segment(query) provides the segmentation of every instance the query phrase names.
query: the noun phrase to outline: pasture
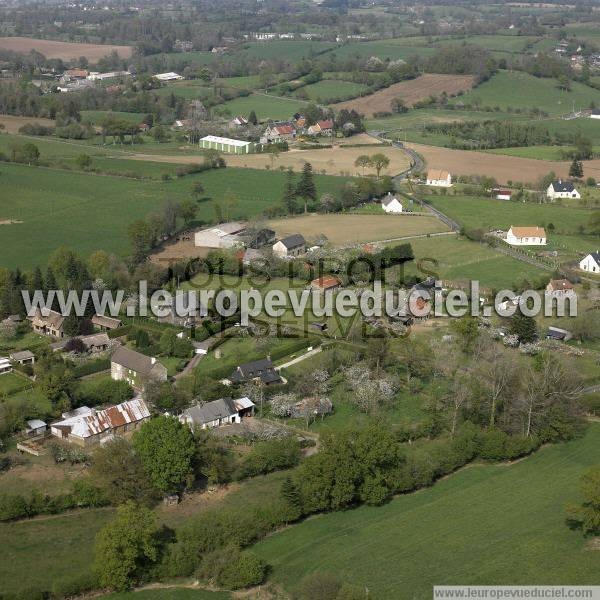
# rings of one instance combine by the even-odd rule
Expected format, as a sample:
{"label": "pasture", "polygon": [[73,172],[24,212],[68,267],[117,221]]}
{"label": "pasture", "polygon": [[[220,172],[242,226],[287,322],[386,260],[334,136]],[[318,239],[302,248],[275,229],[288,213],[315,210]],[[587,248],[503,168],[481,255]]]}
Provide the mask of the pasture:
{"label": "pasture", "polygon": [[269,221],[269,226],[281,237],[301,232],[307,240],[314,240],[321,235],[325,235],[331,244],[338,246],[350,246],[354,244],[429,234],[447,231],[447,227],[434,217],[426,216],[347,214],[333,214],[325,215],[310,214],[300,216]]}
{"label": "pasture", "polygon": [[306,101],[294,98],[288,98],[275,96],[264,93],[256,93],[249,96],[239,97],[220,105],[220,108],[224,108],[232,115],[248,115],[253,109],[260,121],[270,119],[276,120],[281,119],[288,119],[305,105]]}
{"label": "pasture", "polygon": [[485,245],[454,236],[439,236],[434,238],[426,238],[414,239],[410,241],[415,257],[415,261],[404,264],[400,271],[393,269],[386,275],[389,282],[399,275],[407,276],[417,275],[422,278],[432,275],[439,279],[458,281],[479,280],[480,286],[498,289],[513,288],[517,282],[537,279],[547,273],[538,268],[499,253]]}
{"label": "pasture", "polygon": [[33,117],[22,117],[2,114],[0,117],[0,131],[6,132],[12,134],[17,134],[19,129],[24,125],[29,124],[39,124],[48,127],[55,127],[55,121],[50,119]]}
{"label": "pasture", "polygon": [[236,51],[236,55],[245,57],[250,59],[269,60],[273,59],[286,60],[292,62],[296,62],[304,58],[319,54],[336,47],[335,42],[319,41],[287,40],[272,40],[270,41],[255,41],[244,44],[241,48]]}
{"label": "pasture", "polygon": [[[500,229],[508,229],[511,225],[522,226],[546,226],[550,223],[554,224],[556,233],[565,234],[576,234],[579,226],[586,226],[591,216],[591,211],[580,208],[550,204],[519,203],[489,199],[459,196],[429,196],[428,199],[443,212],[467,228]],[[549,242],[553,233],[549,232]]]}
{"label": "pasture", "polygon": [[557,80],[550,78],[538,78],[523,72],[516,72],[500,71],[490,79],[459,98],[452,99],[451,104],[457,105],[478,103],[483,106],[492,107],[499,107],[501,111],[510,107],[527,110],[535,107],[552,115],[558,115],[571,113],[574,107],[576,111],[589,107],[592,102],[597,100],[598,92],[592,88],[577,82],[572,82],[570,92],[559,88]]}
{"label": "pasture", "polygon": [[269,537],[254,546],[252,550],[273,566],[272,579],[290,591],[307,574],[314,571],[333,572],[345,580],[368,588],[375,598],[396,600],[431,597],[432,585],[497,584],[596,585],[600,565],[600,553],[588,549],[580,532],[569,529],[565,522],[565,503],[579,500],[579,479],[586,470],[600,461],[600,424],[591,424],[582,438],[563,444],[543,448],[534,455],[514,464],[470,466],[422,491],[397,497],[383,507],[366,507],[314,517]]}
{"label": "pasture", "polygon": [[86,111],[85,110],[80,112],[82,121],[88,121],[95,125],[99,125],[107,118],[113,118],[125,121],[132,124],[141,124],[146,114],[142,113],[137,113],[118,111],[100,111],[102,110],[94,111],[90,110]]}
{"label": "pasture", "polygon": [[[362,59],[375,56],[381,59],[399,60],[398,59],[406,60],[414,56],[425,58],[435,53],[436,49],[426,45],[425,38],[406,37],[402,38],[378,40],[358,42],[349,42],[330,51],[330,53],[334,53],[336,57],[342,60],[357,58]],[[422,43],[418,42],[423,39]]]}
{"label": "pasture", "polygon": [[328,103],[342,97],[359,96],[368,88],[365,85],[348,81],[338,80],[329,80],[325,79],[316,83],[305,86],[296,91],[296,95],[303,97],[307,96],[309,100],[324,104]]}
{"label": "pasture", "polygon": [[387,88],[366,96],[334,105],[334,109],[353,109],[362,114],[370,116],[378,112],[390,112],[392,99],[401,98],[407,106],[412,106],[417,102],[428,98],[433,95],[437,96],[445,92],[449,95],[453,95],[461,91],[469,90],[473,85],[473,77],[469,76],[424,74],[413,80],[409,80],[396,83]]}
{"label": "pasture", "polygon": [[[124,257],[130,248],[127,236],[127,225],[161,209],[168,197],[175,201],[190,197],[192,184],[197,180],[201,181],[205,189],[204,196],[198,203],[197,220],[213,223],[217,218],[249,218],[280,201],[285,179],[284,173],[230,168],[210,171],[168,182],[140,181],[125,178],[70,172],[11,164],[2,164],[3,200],[0,219],[14,219],[22,222],[0,227],[1,266],[31,268],[38,264],[43,265],[51,252],[60,246],[67,245],[85,256],[100,248]],[[344,179],[317,175],[315,180],[319,194],[337,192]],[[230,196],[226,205],[224,201],[226,195]],[[35,240],[31,244],[23,240]]]}
{"label": "pasture", "polygon": [[129,58],[132,54],[132,47],[121,45],[108,45],[96,44],[76,43],[25,37],[0,37],[0,48],[3,49],[26,54],[33,50],[43,54],[46,58],[53,59],[61,59],[67,61],[76,61],[79,57],[84,56],[92,63],[98,62],[98,60],[115,52],[122,58]]}
{"label": "pasture", "polygon": [[95,509],[72,512],[61,515],[44,516],[28,520],[0,524],[0,593],[21,593],[23,597],[35,597],[34,591],[51,589],[54,582],[67,585],[71,581],[91,578],[91,565],[93,557],[93,539],[96,533],[113,516],[113,509]]}

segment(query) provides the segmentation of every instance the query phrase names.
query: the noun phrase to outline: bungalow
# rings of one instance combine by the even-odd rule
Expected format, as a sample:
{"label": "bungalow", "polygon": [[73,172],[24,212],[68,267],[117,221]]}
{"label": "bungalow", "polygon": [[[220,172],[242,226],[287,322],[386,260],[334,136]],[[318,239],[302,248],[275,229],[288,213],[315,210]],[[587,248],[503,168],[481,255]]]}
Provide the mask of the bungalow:
{"label": "bungalow", "polygon": [[575,295],[573,284],[569,280],[565,279],[561,279],[555,280],[553,279],[547,284],[546,289],[546,295],[553,297],[558,297]]}
{"label": "bungalow", "polygon": [[12,372],[13,368],[11,363],[8,358],[2,357],[0,357],[0,375],[2,374],[6,374]]}
{"label": "bungalow", "polygon": [[60,338],[64,337],[63,325],[65,317],[56,311],[50,310],[43,312],[48,312],[47,316],[43,315],[41,310],[37,308],[33,316],[26,317],[31,321],[33,330],[38,334],[51,336]]}
{"label": "bungalow", "polygon": [[452,181],[450,173],[444,170],[435,169],[437,170],[428,170],[426,180],[426,185],[430,186],[439,187],[451,187]]}
{"label": "bungalow", "polygon": [[10,360],[14,363],[21,364],[19,365],[34,364],[35,362],[35,357],[33,353],[28,350],[21,351],[15,352],[10,355]]}
{"label": "bungalow", "polygon": [[578,199],[581,197],[579,192],[575,188],[572,182],[567,181],[563,181],[559,179],[558,181],[553,181],[547,189],[547,197],[551,199],[562,198],[571,198]]}
{"label": "bungalow", "polygon": [[546,335],[546,339],[551,339],[561,341],[569,341],[573,337],[571,332],[567,330],[555,327],[549,327]]}
{"label": "bungalow", "polygon": [[579,268],[584,271],[594,273],[600,273],[600,250],[595,251],[595,252],[588,254],[585,258],[581,260],[579,264]]}
{"label": "bungalow", "polygon": [[254,151],[254,143],[247,141],[239,140],[212,135],[208,135],[200,139],[200,146],[204,149],[212,149],[231,154],[248,154]]}
{"label": "bungalow", "polygon": [[27,421],[25,430],[24,431],[25,436],[30,438],[37,437],[42,435],[46,432],[47,424],[43,421],[38,419],[35,419]]}
{"label": "bungalow", "polygon": [[293,257],[305,254],[306,250],[306,242],[304,238],[301,234],[294,234],[276,242],[272,247],[273,252],[280,257]]}
{"label": "bungalow", "polygon": [[202,405],[197,405],[185,410],[179,420],[191,428],[198,427],[202,429],[212,428],[233,423],[240,423],[243,417],[252,416],[254,412],[255,405],[248,397],[244,397],[237,399],[225,398],[216,400]]}
{"label": "bungalow", "polygon": [[61,421],[51,424],[51,434],[60,439],[81,446],[90,446],[118,434],[137,429],[145,421],[150,418],[150,412],[143,399],[138,397],[120,404],[111,406],[103,410],[97,410],[87,407],[81,407],[69,413],[63,413]]}
{"label": "bungalow", "polygon": [[111,358],[111,378],[114,380],[125,380],[133,387],[137,389],[143,389],[146,381],[153,381],[162,382],[167,380],[167,369],[154,357],[147,356],[125,347],[119,347],[114,353]]}
{"label": "bungalow", "polygon": [[390,193],[388,193],[385,197],[381,199],[381,206],[383,210],[387,213],[398,214],[403,212],[403,206],[396,196],[395,196]]}
{"label": "bungalow", "polygon": [[499,200],[510,200],[512,196],[512,191],[508,189],[493,188],[492,192],[495,198]]}
{"label": "bungalow", "polygon": [[545,229],[541,227],[519,227],[511,226],[506,235],[506,242],[511,245],[531,246],[536,245],[546,245],[547,239]]}
{"label": "bungalow", "polygon": [[310,284],[311,289],[317,291],[325,292],[328,290],[333,290],[337,289],[341,287],[341,281],[337,277],[333,276],[327,277],[321,277],[313,280]]}
{"label": "bungalow", "polygon": [[271,360],[267,358],[240,365],[235,370],[228,378],[223,381],[226,385],[245,383],[253,381],[262,383],[266,385],[281,383],[282,379],[276,370]]}
{"label": "bungalow", "polygon": [[92,317],[91,321],[94,326],[101,331],[105,331],[112,330],[116,329],[122,326],[122,321],[119,319],[96,314]]}

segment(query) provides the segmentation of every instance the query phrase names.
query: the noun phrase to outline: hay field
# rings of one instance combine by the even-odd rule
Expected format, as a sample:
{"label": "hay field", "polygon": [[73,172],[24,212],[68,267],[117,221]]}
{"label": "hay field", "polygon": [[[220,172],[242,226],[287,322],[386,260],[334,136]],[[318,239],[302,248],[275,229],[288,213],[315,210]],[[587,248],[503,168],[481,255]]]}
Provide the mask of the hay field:
{"label": "hay field", "polygon": [[[505,184],[509,181],[533,184],[541,177],[553,171],[560,177],[567,178],[570,162],[560,161],[541,160],[504,155],[491,154],[482,152],[457,150],[408,142],[407,147],[411,148],[417,152],[425,159],[428,168],[439,168],[447,170],[454,175],[485,175],[493,177],[501,184]],[[584,168],[585,176],[600,178],[600,159],[584,161]]]}
{"label": "hay field", "polygon": [[47,58],[61,59],[66,61],[75,60],[84,55],[92,63],[116,51],[121,58],[129,58],[132,54],[132,49],[130,46],[77,43],[22,37],[0,37],[0,48],[15,52],[24,53],[28,53],[32,50],[39,52]]}
{"label": "hay field", "polygon": [[460,76],[456,75],[430,74],[425,74],[415,79],[400,82],[372,94],[332,105],[336,110],[347,109],[353,109],[364,115],[371,116],[375,113],[391,111],[391,101],[396,98],[402,98],[407,106],[412,106],[417,102],[428,98],[432,95],[439,95],[444,91],[450,95],[473,88],[474,78],[469,75]]}
{"label": "hay field", "polygon": [[326,236],[330,243],[337,246],[345,246],[357,243],[386,240],[410,236],[416,236],[431,233],[439,233],[447,231],[447,227],[434,217],[424,216],[345,214],[309,214],[296,217],[273,220],[269,222],[268,226],[275,230],[279,238],[300,232],[309,242],[322,234]]}

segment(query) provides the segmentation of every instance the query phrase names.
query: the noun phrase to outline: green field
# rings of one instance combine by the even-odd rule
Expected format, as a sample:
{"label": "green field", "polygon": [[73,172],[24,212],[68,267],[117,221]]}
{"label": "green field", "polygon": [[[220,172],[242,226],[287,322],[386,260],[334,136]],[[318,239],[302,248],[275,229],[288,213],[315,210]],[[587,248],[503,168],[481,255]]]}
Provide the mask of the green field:
{"label": "green field", "polygon": [[106,118],[114,118],[121,119],[133,124],[141,124],[146,115],[143,113],[138,113],[114,111],[81,111],[81,115],[82,121],[88,121],[98,126]]}
{"label": "green field", "polygon": [[236,98],[219,106],[228,110],[231,115],[236,115],[238,114],[247,116],[253,109],[260,120],[273,119],[288,119],[305,105],[306,101],[293,98],[284,98],[270,95],[266,95],[262,94],[253,94],[249,96]]}
{"label": "green field", "polygon": [[[144,181],[115,177],[61,171],[6,163],[1,168],[3,199],[0,218],[23,222],[0,226],[1,266],[28,268],[45,263],[50,253],[59,246],[67,245],[84,255],[102,249],[124,256],[130,251],[126,232],[128,224],[160,209],[168,197],[174,201],[189,197],[193,182],[200,179],[205,189],[205,197],[198,205],[197,219],[213,221],[219,213],[225,218],[241,218],[256,215],[280,200],[286,175],[279,171],[267,171],[230,168],[210,171],[168,182]],[[329,192],[334,193],[345,180],[339,177],[316,175],[315,179],[319,195]],[[223,199],[228,192],[234,193],[238,201],[229,210],[223,206]]]}
{"label": "green field", "polygon": [[207,83],[201,80],[188,80],[169,83],[163,87],[154,90],[154,93],[160,96],[169,96],[172,94],[188,100],[204,99],[214,95],[213,88],[207,85]]}
{"label": "green field", "polygon": [[559,89],[557,80],[549,78],[538,78],[523,72],[516,72],[500,71],[489,80],[472,90],[457,98],[451,99],[451,104],[458,105],[463,103],[472,104],[477,98],[482,106],[499,107],[502,111],[509,107],[525,109],[538,108],[552,115],[566,114],[576,110],[589,107],[592,102],[598,100],[598,91],[577,82],[573,82],[569,91]]}
{"label": "green field", "polygon": [[524,53],[528,45],[536,42],[538,38],[531,36],[522,36],[510,34],[511,35],[474,35],[462,37],[457,37],[435,43],[439,46],[469,44],[480,46],[493,52],[508,53]]}
{"label": "green field", "polygon": [[363,507],[353,510],[317,516],[269,537],[252,548],[273,567],[272,579],[291,591],[303,576],[314,571],[333,572],[345,581],[366,586],[377,599],[430,599],[433,585],[496,584],[592,585],[598,583],[600,553],[588,549],[580,532],[570,530],[565,523],[564,504],[578,499],[579,479],[584,471],[600,461],[600,424],[592,424],[582,439],[547,448],[513,465],[489,465],[466,468],[423,491],[398,497],[383,507]]}
{"label": "green field", "polygon": [[310,100],[322,103],[328,103],[331,99],[336,100],[342,98],[358,96],[368,88],[364,85],[348,81],[336,80],[329,80],[325,79],[314,84],[302,87],[299,91],[305,92]]}
{"label": "green field", "polygon": [[0,523],[0,592],[25,592],[24,598],[31,597],[24,590],[46,589],[52,588],[52,582],[68,582],[91,576],[91,564],[93,556],[93,541],[95,534],[112,516],[113,509],[97,509],[74,512],[62,515],[43,517],[11,523]]}
{"label": "green field", "polygon": [[243,89],[255,89],[260,87],[261,79],[259,75],[247,75],[249,76],[229,77],[216,80],[216,85],[222,85],[226,87],[236,88]]}
{"label": "green field", "polygon": [[285,40],[272,40],[263,42],[250,42],[246,44],[236,52],[236,56],[241,56],[252,59],[261,59],[268,60],[275,59],[296,62],[306,57],[310,57],[336,47],[335,42],[319,41]]}
{"label": "green field", "polygon": [[461,196],[430,196],[431,202],[443,212],[467,228],[481,228],[488,229],[499,228],[508,229],[511,225],[522,226],[545,226],[552,222],[555,226],[557,233],[570,234],[577,233],[578,226],[586,225],[591,215],[590,211],[570,206],[563,206],[548,204],[519,203]]}
{"label": "green field", "polygon": [[416,260],[407,264],[404,269],[404,275],[418,275],[422,277],[433,274],[437,278],[457,281],[476,280],[483,286],[496,289],[511,288],[515,283],[525,279],[531,280],[539,277],[545,273],[538,268],[494,251],[488,246],[453,236],[442,236],[434,238],[425,238],[410,240]]}
{"label": "green field", "polygon": [[542,160],[556,161],[565,160],[563,154],[573,150],[573,148],[565,146],[526,146],[528,147],[504,148],[500,148],[488,150],[486,152],[505,155]]}
{"label": "green field", "polygon": [[6,396],[10,395],[23,390],[26,388],[31,386],[31,382],[24,376],[15,372],[10,372],[8,373],[0,374],[0,402]]}
{"label": "green field", "polygon": [[328,54],[334,53],[337,58],[342,59],[360,58],[364,59],[373,56],[383,59],[397,60],[399,59],[406,60],[413,56],[426,57],[430,56],[436,52],[435,48],[425,45],[425,38],[410,38],[405,38],[389,39],[370,41],[358,42],[349,42],[332,50]]}

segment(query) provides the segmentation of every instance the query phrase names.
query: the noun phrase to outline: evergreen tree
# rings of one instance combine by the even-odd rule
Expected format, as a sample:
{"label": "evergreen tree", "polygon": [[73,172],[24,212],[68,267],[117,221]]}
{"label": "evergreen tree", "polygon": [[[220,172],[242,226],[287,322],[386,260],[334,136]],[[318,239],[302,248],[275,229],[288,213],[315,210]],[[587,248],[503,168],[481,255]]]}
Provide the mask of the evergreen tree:
{"label": "evergreen tree", "polygon": [[293,171],[291,168],[286,171],[286,179],[284,187],[283,199],[283,203],[288,214],[294,214],[297,208],[296,205],[296,189],[294,185],[294,176]]}
{"label": "evergreen tree", "polygon": [[296,188],[296,195],[304,200],[304,213],[308,212],[307,207],[308,200],[316,200],[317,196],[317,192],[313,177],[312,165],[308,162],[305,162],[300,179]]}
{"label": "evergreen tree", "polygon": [[582,162],[574,158],[570,166],[569,173],[569,177],[575,177],[579,178],[583,177],[583,166]]}
{"label": "evergreen tree", "polygon": [[37,266],[34,271],[32,279],[32,286],[33,290],[45,290],[45,286],[43,276],[41,270],[39,266]]}
{"label": "evergreen tree", "polygon": [[518,336],[520,343],[531,343],[537,339],[537,328],[535,320],[532,317],[524,315],[519,309],[512,317],[511,322],[510,332]]}
{"label": "evergreen tree", "polygon": [[249,115],[248,117],[248,121],[251,125],[256,126],[258,123],[258,119],[256,114],[254,110],[252,110]]}
{"label": "evergreen tree", "polygon": [[282,482],[281,493],[281,497],[285,505],[286,521],[293,521],[299,518],[302,514],[300,493],[298,488],[289,476]]}

